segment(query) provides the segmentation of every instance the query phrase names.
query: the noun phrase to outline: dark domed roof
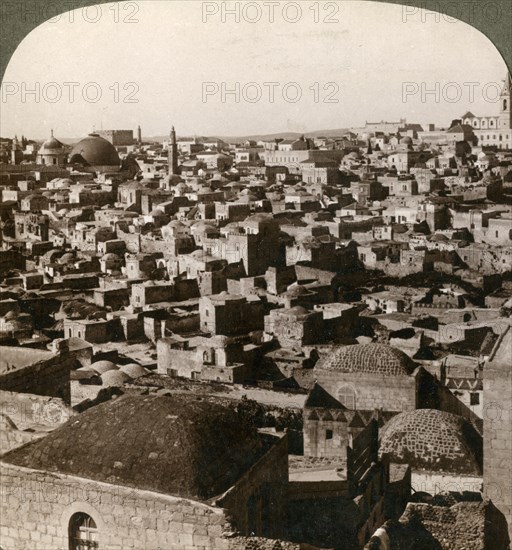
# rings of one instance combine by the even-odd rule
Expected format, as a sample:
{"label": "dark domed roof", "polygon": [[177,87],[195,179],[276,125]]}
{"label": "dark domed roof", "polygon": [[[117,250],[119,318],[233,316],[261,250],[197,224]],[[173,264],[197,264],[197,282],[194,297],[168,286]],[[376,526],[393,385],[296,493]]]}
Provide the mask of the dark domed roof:
{"label": "dark domed roof", "polygon": [[115,148],[110,142],[96,134],[91,134],[83,139],[73,147],[70,156],[70,163],[84,163],[90,166],[120,166],[120,160],[117,152]]}
{"label": "dark domed roof", "polygon": [[419,468],[434,471],[445,471],[460,474],[481,475],[482,439],[473,426],[465,419],[457,415],[433,409],[419,409],[414,411],[400,413],[392,418],[382,429],[379,453],[382,455],[388,453],[392,462],[409,464],[414,468]]}
{"label": "dark domed roof", "polygon": [[396,348],[387,345],[371,343],[373,344],[359,344],[343,346],[339,347],[332,352],[323,357],[318,363],[315,368],[319,369],[332,370],[340,372],[354,372],[395,376],[400,375],[408,375],[412,373],[414,369],[414,364],[410,358],[403,352]]}
{"label": "dark domed roof", "polygon": [[187,498],[205,500],[223,493],[264,454],[265,446],[256,429],[245,416],[241,416],[233,409],[209,399],[166,395],[132,396],[123,397],[98,405],[71,419],[65,424],[43,438],[3,456],[3,460],[13,464],[50,472],[59,472],[104,482],[144,489]]}
{"label": "dark domed roof", "polygon": [[39,151],[40,155],[41,153],[50,152],[56,152],[54,151],[60,152],[64,149],[65,145],[55,138],[54,139],[53,134],[50,139],[46,140],[42,145]]}

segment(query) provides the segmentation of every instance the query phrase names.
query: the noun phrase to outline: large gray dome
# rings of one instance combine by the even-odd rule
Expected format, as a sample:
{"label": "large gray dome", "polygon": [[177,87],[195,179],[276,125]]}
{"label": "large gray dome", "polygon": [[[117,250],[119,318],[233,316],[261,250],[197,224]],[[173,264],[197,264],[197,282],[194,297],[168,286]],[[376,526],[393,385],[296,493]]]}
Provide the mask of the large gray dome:
{"label": "large gray dome", "polygon": [[120,166],[120,160],[117,152],[115,148],[110,142],[96,134],[91,134],[83,139],[73,147],[70,156],[70,162],[75,163],[84,164],[90,166]]}

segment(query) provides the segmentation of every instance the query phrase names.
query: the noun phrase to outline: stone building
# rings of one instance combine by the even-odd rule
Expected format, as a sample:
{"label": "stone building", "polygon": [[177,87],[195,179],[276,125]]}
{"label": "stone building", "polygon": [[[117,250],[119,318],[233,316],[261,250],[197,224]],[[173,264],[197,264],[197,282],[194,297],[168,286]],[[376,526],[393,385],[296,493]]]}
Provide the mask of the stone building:
{"label": "stone building", "polygon": [[337,266],[337,258],[335,254],[336,244],[336,239],[330,235],[323,235],[319,236],[310,236],[303,238],[298,238],[295,243],[287,244],[286,251],[286,264],[289,266],[301,262],[305,262],[312,267],[328,270],[334,270]]}
{"label": "stone building", "polygon": [[300,347],[304,345],[309,345],[317,343],[321,337],[323,325],[323,317],[321,311],[309,311],[299,305],[289,309],[276,309],[271,311],[269,315],[265,317],[265,332],[276,337],[283,347]]}
{"label": "stone building", "polygon": [[346,460],[346,449],[351,439],[362,431],[366,424],[357,412],[355,414],[324,390],[319,384],[315,384],[308,396],[304,406],[303,420],[304,424],[304,455],[312,457],[335,457]]}
{"label": "stone building", "polygon": [[51,130],[51,137],[43,143],[37,154],[37,162],[41,164],[63,166],[66,161],[66,146],[54,137],[53,130]]}
{"label": "stone building", "polygon": [[[232,409],[214,402],[167,395],[145,396],[125,396],[92,408],[41,439],[4,455],[1,464],[3,488],[6,496],[2,499],[1,526],[1,545],[14,550],[44,548],[164,548],[168,550],[199,549],[241,549],[250,547],[250,540],[235,544],[224,536],[229,532],[245,536],[254,535],[272,538],[286,538],[285,500],[288,475],[287,438],[258,433],[247,420]],[[37,498],[24,498],[35,491],[46,501],[43,507]]]}
{"label": "stone building", "polygon": [[223,227],[225,237],[202,243],[205,250],[209,248],[215,250],[215,255],[231,263],[242,262],[247,276],[264,274],[268,267],[276,265],[279,258],[280,249],[279,240],[279,226],[271,215],[261,213],[251,216],[237,225]]}
{"label": "stone building", "polygon": [[314,381],[319,384],[333,397],[349,409],[361,412],[379,410],[386,414],[402,412],[425,408],[436,409],[456,414],[470,421],[481,432],[482,420],[437,379],[424,368],[416,364],[403,351],[388,345],[372,343],[349,345],[333,346],[332,350],[322,356],[311,371],[304,377],[303,384],[311,388]]}
{"label": "stone building", "polygon": [[409,357],[400,350],[381,344],[358,344],[346,346],[336,346],[332,352],[325,355],[320,359],[313,370],[316,381],[334,397],[350,410],[370,410],[381,408],[386,411],[399,412],[416,409],[421,401],[419,389],[420,383],[419,371]]}
{"label": "stone building", "polygon": [[247,297],[239,295],[230,294],[224,291],[219,294],[201,297],[199,303],[200,325],[201,330],[217,335],[223,335],[242,334],[257,330],[262,330],[264,325],[264,309],[263,304],[257,296],[251,295]]}
{"label": "stone building", "polygon": [[509,326],[496,344],[489,361],[484,368],[484,388],[483,392],[484,408],[484,493],[504,515],[508,523],[509,536],[512,540],[512,408],[510,396],[512,392],[512,371],[510,367],[512,363],[512,331]]}
{"label": "stone building", "polygon": [[63,324],[64,326],[64,334],[66,338],[79,338],[91,343],[105,343],[113,340],[114,336],[118,330],[115,330],[115,323],[109,320],[101,319],[65,319]]}
{"label": "stone building", "polygon": [[463,123],[472,127],[476,136],[478,137],[479,145],[484,146],[493,146],[499,149],[512,149],[512,110],[511,103],[512,79],[509,72],[504,81],[504,85],[500,95],[499,102],[500,107],[498,115],[484,116],[475,116],[472,112],[467,112],[462,118]]}
{"label": "stone building", "polygon": [[225,336],[216,336],[209,338],[193,339],[193,341],[170,337],[162,338],[157,341],[158,372],[173,377],[187,378],[195,380],[211,380],[228,383],[241,383],[245,381],[248,369],[246,365],[248,358],[244,351],[243,345]]}
{"label": "stone building", "polygon": [[19,240],[49,241],[49,220],[48,216],[36,211],[26,211],[22,212],[15,212],[14,215],[15,239]]}
{"label": "stone building", "polygon": [[[134,144],[133,130],[101,130],[97,132],[100,137],[105,139],[115,146],[130,146]],[[137,129],[140,130],[140,127]]]}
{"label": "stone building", "polygon": [[[386,460],[378,460],[378,421],[372,418],[366,427],[349,428],[350,434],[345,443],[340,443],[332,455],[321,458],[306,455],[290,462],[289,511],[291,540],[301,540],[309,543],[349,550],[362,548],[375,529],[387,519],[401,514],[410,492],[408,468],[397,468]],[[326,404],[319,395],[321,403],[315,398],[311,404]]]}
{"label": "stone building", "polygon": [[140,308],[153,303],[172,301],[176,295],[176,291],[174,283],[166,282],[162,282],[150,280],[143,283],[133,284],[131,287],[131,303],[134,308]]}
{"label": "stone building", "polygon": [[161,258],[164,255],[162,253],[146,254],[139,253],[139,254],[125,254],[126,272],[126,277],[129,279],[145,279],[150,277],[157,267],[157,259]]}

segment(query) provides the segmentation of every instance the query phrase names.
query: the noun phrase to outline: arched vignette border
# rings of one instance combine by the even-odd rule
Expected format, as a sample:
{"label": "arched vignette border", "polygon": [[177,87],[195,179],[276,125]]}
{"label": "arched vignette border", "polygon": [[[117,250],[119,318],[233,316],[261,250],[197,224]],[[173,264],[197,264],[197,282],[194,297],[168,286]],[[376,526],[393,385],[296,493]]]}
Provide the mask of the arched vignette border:
{"label": "arched vignette border", "polygon": [[[485,2],[481,0],[369,0],[375,2],[381,2],[425,9],[443,14],[460,20],[479,30],[492,42],[504,59],[510,71],[512,72],[512,2],[508,0],[491,0],[486,4],[499,6],[501,18],[497,20],[487,16],[484,10],[480,9]],[[40,8],[34,10],[34,6],[47,5],[51,10],[50,18],[69,10],[70,3],[76,9],[102,4],[111,4],[125,0],[80,0],[67,2],[63,0],[0,0],[0,24],[2,28],[0,35],[0,82],[3,81],[6,68],[17,47],[28,34],[46,20]],[[32,15],[26,20],[18,15],[24,10]],[[162,1],[188,1],[186,0],[158,0]],[[141,4],[147,0],[135,0]]]}

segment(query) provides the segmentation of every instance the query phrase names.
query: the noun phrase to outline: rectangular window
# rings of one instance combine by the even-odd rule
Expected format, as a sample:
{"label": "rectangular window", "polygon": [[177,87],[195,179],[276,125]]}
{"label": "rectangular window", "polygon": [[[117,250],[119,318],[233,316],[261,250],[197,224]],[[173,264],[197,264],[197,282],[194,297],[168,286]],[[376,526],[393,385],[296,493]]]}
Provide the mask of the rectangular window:
{"label": "rectangular window", "polygon": [[470,393],[470,405],[479,405],[480,403],[480,397],[479,393],[475,393]]}
{"label": "rectangular window", "polygon": [[327,440],[331,440],[333,437],[333,431],[329,429],[327,429],[325,435],[325,439]]}

